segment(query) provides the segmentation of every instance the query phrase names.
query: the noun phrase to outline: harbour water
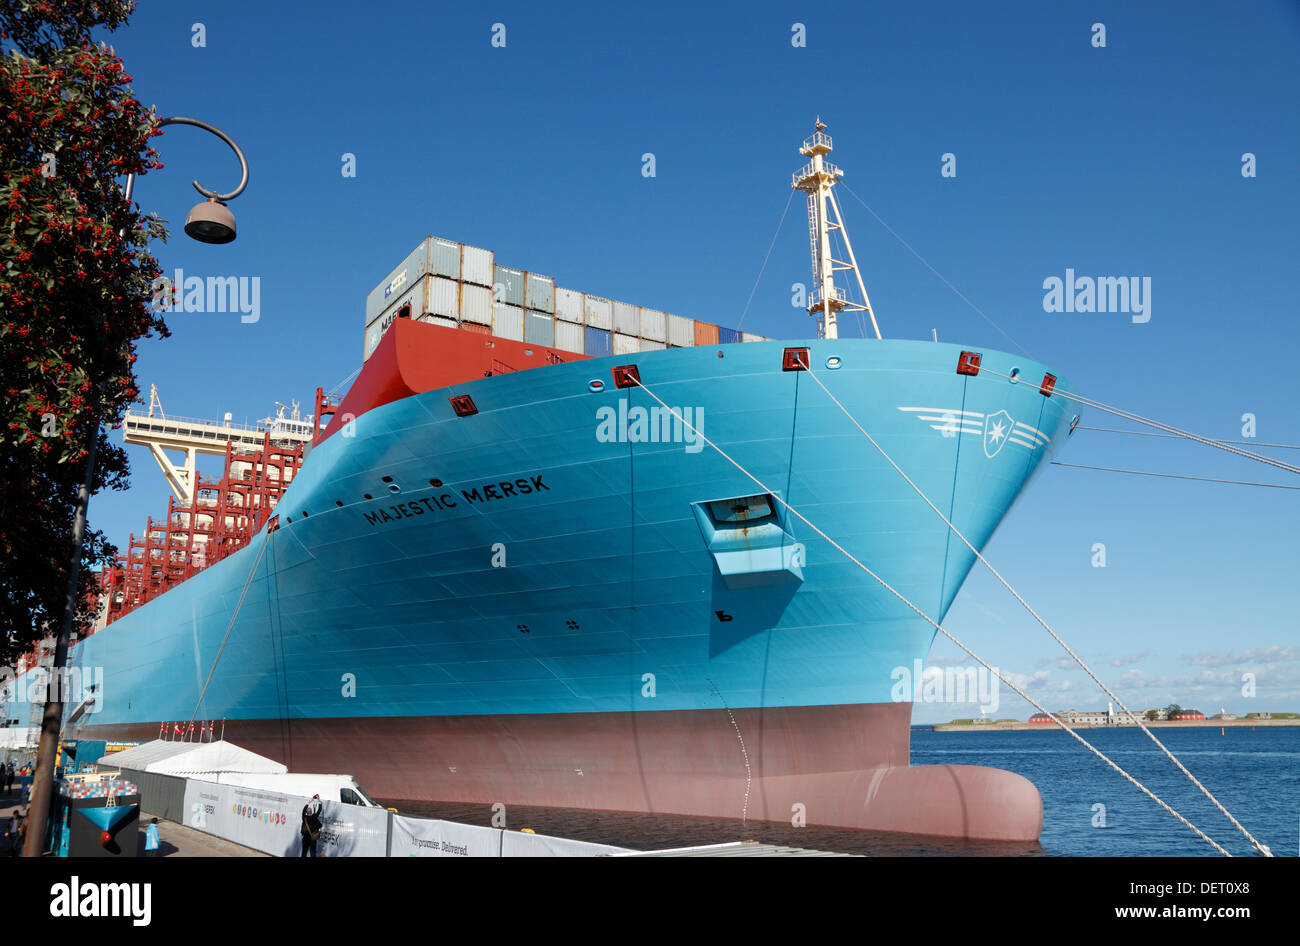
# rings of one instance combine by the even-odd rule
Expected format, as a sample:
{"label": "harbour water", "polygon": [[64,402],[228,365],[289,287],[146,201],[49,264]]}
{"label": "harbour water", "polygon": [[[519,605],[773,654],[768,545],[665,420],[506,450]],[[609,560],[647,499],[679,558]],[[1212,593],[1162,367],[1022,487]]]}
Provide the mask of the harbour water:
{"label": "harbour water", "polygon": [[[511,806],[505,812],[505,827],[638,849],[652,849],[746,840],[876,856],[1215,856],[1214,850],[1064,732],[940,733],[919,729],[912,733],[912,764],[965,764],[993,766],[1016,772],[1035,782],[1044,800],[1045,816],[1039,844],[992,844],[749,821]],[[1239,821],[1279,856],[1296,856],[1300,824],[1300,726],[1246,728],[1162,729],[1156,734]],[[1251,855],[1250,844],[1174,766],[1139,729],[1089,730],[1081,734],[1146,786],[1235,855]],[[492,824],[493,812],[488,805],[386,800],[402,812],[482,825]]]}

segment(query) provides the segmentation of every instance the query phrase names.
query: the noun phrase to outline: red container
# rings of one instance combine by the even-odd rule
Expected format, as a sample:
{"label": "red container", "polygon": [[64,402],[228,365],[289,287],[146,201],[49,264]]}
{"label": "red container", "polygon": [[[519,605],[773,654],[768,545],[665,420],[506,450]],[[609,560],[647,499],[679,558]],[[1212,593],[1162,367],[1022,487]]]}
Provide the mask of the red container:
{"label": "red container", "polygon": [[709,345],[717,345],[719,342],[719,337],[718,326],[700,321],[694,322],[694,342],[696,346]]}

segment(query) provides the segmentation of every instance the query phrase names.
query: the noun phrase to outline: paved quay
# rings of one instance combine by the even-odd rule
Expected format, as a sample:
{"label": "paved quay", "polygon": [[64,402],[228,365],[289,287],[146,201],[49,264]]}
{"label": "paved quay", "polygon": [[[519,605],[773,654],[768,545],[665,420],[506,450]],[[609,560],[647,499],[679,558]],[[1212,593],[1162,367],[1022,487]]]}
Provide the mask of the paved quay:
{"label": "paved quay", "polygon": [[[158,824],[160,845],[157,856],[168,857],[267,857],[268,855],[178,824],[160,819]],[[10,817],[14,811],[28,806],[18,804],[19,796],[16,789],[8,794],[0,793],[0,831],[7,832]],[[145,812],[141,815],[138,844],[138,856],[144,857],[145,829],[153,815]],[[8,858],[10,854],[10,844],[7,835],[0,838],[0,858]]]}

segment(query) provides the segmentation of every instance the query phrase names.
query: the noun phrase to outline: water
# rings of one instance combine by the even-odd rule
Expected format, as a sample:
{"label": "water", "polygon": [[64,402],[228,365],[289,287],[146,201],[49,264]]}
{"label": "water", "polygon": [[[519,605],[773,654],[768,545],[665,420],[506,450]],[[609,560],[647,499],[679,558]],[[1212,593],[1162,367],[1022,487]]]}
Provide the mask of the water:
{"label": "water", "polygon": [[[917,730],[912,733],[912,764],[968,764],[998,767],[1024,775],[1040,789],[1046,813],[1038,844],[995,844],[814,827],[678,816],[509,806],[507,828],[530,827],[539,833],[645,850],[747,840],[874,856],[1215,856],[1213,849],[1061,730],[951,733]],[[1158,736],[1247,829],[1280,856],[1296,856],[1300,823],[1300,727],[1273,727],[1197,728],[1159,729]],[[1236,856],[1252,854],[1249,843],[1137,728],[1087,730],[1084,737]],[[385,800],[403,813],[480,825],[492,823],[489,805]]]}

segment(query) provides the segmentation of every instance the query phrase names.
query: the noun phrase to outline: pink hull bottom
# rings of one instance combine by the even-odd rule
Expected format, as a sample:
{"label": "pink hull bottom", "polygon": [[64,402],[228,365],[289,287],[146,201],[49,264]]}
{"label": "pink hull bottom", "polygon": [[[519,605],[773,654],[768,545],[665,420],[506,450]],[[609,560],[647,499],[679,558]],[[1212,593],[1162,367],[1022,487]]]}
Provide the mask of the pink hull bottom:
{"label": "pink hull bottom", "polygon": [[[791,823],[801,816],[804,824],[991,841],[1035,841],[1042,827],[1043,805],[1036,787],[1020,775],[996,769],[964,765],[908,766],[911,704],[889,703],[784,708],[455,717],[260,720],[227,722],[226,739],[286,764],[295,772],[348,772],[372,795],[383,798],[678,814]],[[154,726],[86,726],[81,737],[154,738]]]}

